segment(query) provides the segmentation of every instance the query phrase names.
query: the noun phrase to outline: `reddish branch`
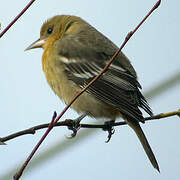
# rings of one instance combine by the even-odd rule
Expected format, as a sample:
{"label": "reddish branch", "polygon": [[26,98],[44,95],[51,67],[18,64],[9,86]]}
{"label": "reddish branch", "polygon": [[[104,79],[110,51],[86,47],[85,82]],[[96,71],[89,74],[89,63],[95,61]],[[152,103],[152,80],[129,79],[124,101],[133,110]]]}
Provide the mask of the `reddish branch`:
{"label": "reddish branch", "polygon": [[0,38],[6,33],[17,20],[22,16],[25,12],[35,1],[36,0],[31,0],[23,10],[14,18],[11,22],[0,34]]}

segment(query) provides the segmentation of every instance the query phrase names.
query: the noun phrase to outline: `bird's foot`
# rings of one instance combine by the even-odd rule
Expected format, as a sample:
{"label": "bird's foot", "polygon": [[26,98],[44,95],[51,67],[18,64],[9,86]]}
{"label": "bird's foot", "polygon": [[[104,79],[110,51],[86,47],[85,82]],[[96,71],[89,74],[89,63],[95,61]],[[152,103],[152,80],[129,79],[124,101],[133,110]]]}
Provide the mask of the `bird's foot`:
{"label": "bird's foot", "polygon": [[69,135],[66,135],[67,138],[70,139],[74,138],[77,134],[78,131],[81,127],[80,123],[82,119],[86,117],[88,113],[87,113],[85,114],[84,114],[80,116],[76,119],[72,120],[73,119],[68,119],[69,122],[68,129],[72,131],[73,132]]}
{"label": "bird's foot", "polygon": [[107,139],[108,137],[107,141],[104,142],[108,143],[109,142],[112,136],[115,132],[115,130],[113,126],[114,122],[114,120],[110,121],[107,121],[104,123],[105,127],[104,126],[103,130],[108,132],[108,136]]}

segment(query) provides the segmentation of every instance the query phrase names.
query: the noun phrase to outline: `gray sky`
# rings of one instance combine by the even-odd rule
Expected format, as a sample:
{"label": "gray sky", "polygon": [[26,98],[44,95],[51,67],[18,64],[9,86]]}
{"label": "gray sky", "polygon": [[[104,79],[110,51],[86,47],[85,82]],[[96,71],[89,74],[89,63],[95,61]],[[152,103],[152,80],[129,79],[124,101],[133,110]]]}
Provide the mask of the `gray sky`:
{"label": "gray sky", "polygon": [[[41,25],[46,19],[58,14],[70,14],[79,16],[86,20],[109,38],[119,46],[120,46],[128,32],[132,30],[153,5],[156,1],[129,0],[123,1],[116,0],[112,1],[93,0],[89,1],[77,0],[79,1],[68,0],[64,1],[54,0],[49,1],[37,1],[33,5],[21,18],[0,40],[0,100],[0,112],[1,116],[0,137],[5,136],[11,133],[36,125],[49,122],[54,111],[60,112],[65,105],[54,94],[47,84],[41,66],[41,56],[43,51],[39,49],[26,52],[23,50],[38,38]],[[145,133],[160,165],[161,174],[157,173],[152,167],[143,150],[136,136],[129,127],[124,126],[116,128],[116,132],[109,144],[103,143],[106,139],[107,134],[100,129],[87,138],[82,141],[74,140],[66,140],[64,135],[71,133],[65,128],[58,128],[54,129],[40,148],[36,155],[41,154],[49,148],[60,142],[65,142],[74,145],[61,153],[61,152],[46,162],[42,163],[37,167],[24,173],[23,180],[36,179],[64,179],[68,180],[75,179],[85,179],[89,180],[94,179],[115,179],[132,180],[136,179],[151,180],[167,180],[171,179],[176,180],[180,180],[180,150],[179,133],[180,121],[178,117],[173,117],[162,120],[149,122],[142,126]],[[175,0],[173,1],[163,1],[161,5],[128,43],[123,51],[129,57],[139,76],[139,80],[143,87],[143,92],[147,92],[152,88],[180,71],[179,48],[180,40],[179,31],[180,27],[179,20],[180,18],[179,13],[180,1]],[[29,135],[7,142],[8,146],[2,146],[0,153],[1,160],[0,169],[0,179],[3,179],[4,175],[19,165],[24,161],[44,132],[43,130],[33,136]],[[180,85],[176,84],[167,91],[148,101],[155,114],[163,112],[175,111],[179,109],[180,94],[179,91]],[[2,29],[23,9],[27,2],[22,0],[16,1],[2,1],[0,8],[0,21],[2,25]],[[78,116],[72,109],[65,114],[64,118],[74,118]],[[89,123],[95,120],[88,118],[84,121]]]}

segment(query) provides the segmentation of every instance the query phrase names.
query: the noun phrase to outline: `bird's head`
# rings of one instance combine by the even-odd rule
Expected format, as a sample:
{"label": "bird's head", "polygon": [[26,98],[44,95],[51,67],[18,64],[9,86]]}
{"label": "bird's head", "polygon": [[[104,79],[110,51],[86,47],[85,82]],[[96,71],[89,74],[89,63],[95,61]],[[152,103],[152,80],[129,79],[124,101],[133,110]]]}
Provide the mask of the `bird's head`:
{"label": "bird's head", "polygon": [[44,23],[41,28],[40,34],[40,38],[29,46],[26,50],[28,50],[36,48],[42,48],[44,49],[50,45],[51,45],[57,40],[61,38],[65,35],[68,34],[72,34],[76,32],[79,28],[80,27],[79,24],[82,24],[84,21],[80,18],[75,16],[65,15],[59,15],[51,18]]}

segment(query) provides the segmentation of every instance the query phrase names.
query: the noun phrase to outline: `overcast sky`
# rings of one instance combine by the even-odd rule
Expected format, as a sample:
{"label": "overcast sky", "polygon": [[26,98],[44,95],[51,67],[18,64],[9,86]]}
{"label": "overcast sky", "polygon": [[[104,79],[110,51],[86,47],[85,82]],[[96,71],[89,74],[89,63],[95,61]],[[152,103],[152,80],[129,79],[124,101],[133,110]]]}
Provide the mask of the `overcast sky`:
{"label": "overcast sky", "polygon": [[[23,51],[33,42],[39,38],[39,32],[42,24],[46,19],[58,14],[70,14],[79,16],[86,20],[109,38],[119,46],[121,45],[127,33],[133,29],[150,9],[156,1],[128,0],[124,1],[116,0],[112,1],[94,0],[89,1],[79,0],[75,1],[71,0],[62,1],[58,0],[42,1],[37,0],[23,16],[19,20],[0,40],[0,112],[1,116],[0,137],[5,136],[17,131],[36,125],[49,122],[54,111],[60,113],[64,105],[52,91],[49,87],[42,71],[41,62],[41,57],[44,50],[38,49],[26,52]],[[106,180],[112,179],[133,180],[137,179],[148,180],[180,180],[180,143],[179,139],[180,119],[176,116],[162,120],[149,122],[142,126],[159,163],[161,173],[159,174],[151,165],[144,152],[142,147],[133,131],[127,126],[116,127],[116,132],[112,139],[107,145],[104,141],[106,140],[107,134],[101,130],[92,131],[82,130],[74,140],[67,140],[64,136],[70,133],[66,128],[57,128],[52,131],[37,153],[36,157],[56,145],[56,155],[40,163],[36,166],[32,163],[24,174],[22,180],[43,179],[63,179],[70,180],[74,179],[83,180],[101,179]],[[180,37],[179,33],[180,27],[179,0],[172,1],[163,1],[161,5],[131,39],[123,50],[123,51],[130,59],[138,74],[144,93],[176,74],[180,73],[180,57],[179,53]],[[0,167],[0,179],[5,180],[12,179],[12,170],[19,167],[29,154],[44,132],[44,130],[40,130],[34,135],[27,135],[7,142],[8,146],[1,146],[0,155],[1,160]],[[149,100],[150,105],[155,114],[177,110],[180,108],[180,84],[176,84],[168,90]],[[24,8],[28,1],[22,0],[16,1],[2,1],[0,7],[0,21],[2,25],[2,29]],[[64,118],[74,118],[78,116],[72,109],[65,114]],[[83,122],[93,123],[95,120],[88,118]],[[90,135],[80,140],[81,133]]]}

